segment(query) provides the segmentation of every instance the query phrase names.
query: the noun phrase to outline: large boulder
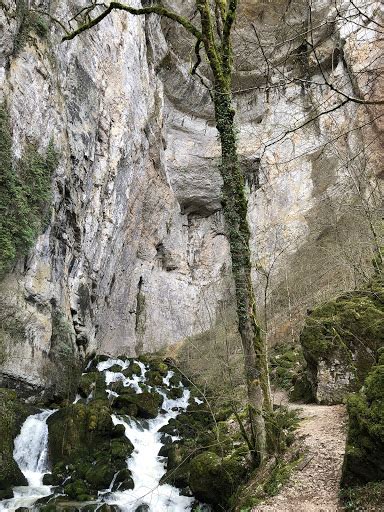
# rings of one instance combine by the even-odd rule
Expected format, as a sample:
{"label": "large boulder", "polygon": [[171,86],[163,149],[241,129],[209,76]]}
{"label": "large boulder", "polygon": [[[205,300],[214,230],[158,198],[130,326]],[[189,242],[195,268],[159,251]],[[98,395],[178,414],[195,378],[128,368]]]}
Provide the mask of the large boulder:
{"label": "large boulder", "polygon": [[142,393],[137,394],[132,392],[128,387],[127,390],[114,400],[113,406],[121,410],[129,415],[134,415],[140,418],[149,419],[157,418],[156,417],[163,402],[163,397],[158,393],[154,391],[149,392],[145,391]]}
{"label": "large boulder", "polygon": [[376,352],[384,342],[384,294],[383,275],[378,272],[371,281],[368,287],[363,290],[347,293],[314,309],[307,318],[300,339],[307,364],[307,375],[312,388],[312,393],[317,402],[326,404],[341,403],[350,392],[358,391],[372,366],[376,361]]}
{"label": "large boulder", "polygon": [[[47,484],[59,485],[66,481],[64,492],[72,499],[83,501],[96,497],[99,490],[108,488],[115,474],[123,472],[126,477],[124,487],[128,488],[132,486],[130,474],[126,467],[126,461],[133,450],[133,445],[125,436],[125,432],[121,425],[114,426],[111,416],[112,411],[107,400],[95,400],[86,405],[81,403],[72,404],[60,410],[49,418],[48,422],[49,434],[49,452],[53,467],[52,474],[43,482]],[[119,482],[123,482],[120,477]]]}
{"label": "large boulder", "polygon": [[346,452],[343,469],[343,486],[366,483],[372,481],[384,481],[384,349],[379,358],[379,363],[372,368],[365,381],[364,386],[360,392],[350,396],[348,400],[349,426]]}
{"label": "large boulder", "polygon": [[11,487],[19,485],[27,485],[27,481],[13,458],[14,441],[15,437],[19,434],[21,426],[27,416],[35,412],[34,409],[18,400],[16,392],[8,389],[0,388],[0,499],[12,496]]}
{"label": "large boulder", "polygon": [[223,458],[212,452],[207,451],[200,454],[191,461],[190,468],[190,476],[189,483],[194,495],[200,500],[215,505],[227,507],[230,499],[236,489],[244,478],[247,471],[247,467],[242,458],[232,456]]}

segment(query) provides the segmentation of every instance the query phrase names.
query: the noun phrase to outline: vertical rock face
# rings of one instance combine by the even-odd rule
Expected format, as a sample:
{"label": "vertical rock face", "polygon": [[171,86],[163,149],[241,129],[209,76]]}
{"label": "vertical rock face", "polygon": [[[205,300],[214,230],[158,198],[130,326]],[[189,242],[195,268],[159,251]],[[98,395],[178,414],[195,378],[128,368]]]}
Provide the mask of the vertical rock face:
{"label": "vertical rock face", "polygon": [[[5,0],[1,5],[0,102],[4,100],[11,120],[14,159],[20,158],[27,144],[34,141],[43,152],[52,138],[59,155],[59,164],[53,180],[53,204],[50,221],[26,259],[20,260],[0,284],[5,315],[2,321],[0,344],[3,381],[13,378],[39,388],[51,384],[58,360],[96,350],[111,354],[151,351],[209,329],[222,320],[221,313],[233,307],[229,252],[220,209],[220,177],[216,168],[219,152],[208,92],[188,74],[190,47],[186,33],[152,17],[148,19],[115,12],[91,31],[67,43],[60,44],[61,28],[41,17],[30,24],[20,2]],[[301,312],[314,292],[322,296],[333,291],[332,279],[349,269],[349,277],[339,287],[349,286],[355,265],[363,253],[360,245],[349,253],[344,232],[354,233],[353,240],[359,239],[366,221],[357,222],[349,205],[356,204],[355,174],[371,173],[377,163],[371,158],[355,162],[376,121],[364,131],[365,113],[350,104],[331,116],[320,116],[317,121],[279,141],[292,124],[313,115],[312,104],[332,106],[332,92],[321,86],[304,87],[296,82],[254,90],[265,78],[264,64],[247,19],[269,30],[272,43],[278,41],[280,1],[266,5],[243,2],[235,50],[241,56],[235,78],[241,153],[250,193],[249,208],[256,285],[261,306],[267,274],[274,277],[266,294],[278,328],[274,335],[277,340],[290,332],[291,309]],[[372,31],[335,27],[319,32],[319,46],[324,63],[329,61],[340,41],[344,46],[344,58],[331,61],[336,79],[348,80],[349,65],[357,69],[365,65]],[[50,5],[55,18],[70,19],[79,7],[78,2],[68,0]],[[303,12],[298,5],[287,7],[287,19],[296,28],[302,25]],[[331,2],[322,2],[315,12],[316,20],[332,15]],[[22,333],[17,337],[6,321],[9,315],[16,319]],[[308,76],[315,82],[321,81],[314,64],[308,63]],[[288,63],[288,76],[302,65],[294,56]],[[46,1],[35,1],[31,7],[46,10]],[[354,254],[353,262],[339,260],[340,254]],[[186,1],[182,8],[187,12],[192,4]],[[360,88],[364,91],[365,83],[350,86]],[[373,140],[371,155],[375,156]]]}
{"label": "vertical rock face", "polygon": [[[1,22],[3,29],[1,90],[11,121],[14,158],[20,157],[26,144],[33,140],[43,152],[52,138],[59,155],[59,165],[53,181],[53,207],[49,225],[25,260],[19,262],[1,283],[4,310],[17,318],[25,333],[17,340],[4,320],[1,340],[3,380],[15,378],[41,387],[54,372],[54,340],[57,329],[54,319],[59,317],[59,358],[69,350],[81,353],[97,350],[113,354],[149,351],[209,328],[211,310],[207,305],[224,296],[224,283],[219,280],[221,268],[229,263],[218,198],[208,198],[212,205],[199,211],[199,199],[194,210],[181,208],[166,171],[163,87],[155,71],[146,39],[146,19],[117,14],[110,17],[92,32],[68,43],[60,44],[60,28],[50,25],[51,34],[40,35],[32,26],[20,37],[25,20],[13,1],[2,3]],[[54,14],[61,19],[69,19],[76,11],[75,1],[61,2]],[[202,189],[211,196],[209,179],[202,177]],[[159,57],[168,50],[159,46]],[[34,7],[45,8],[44,1]]]}

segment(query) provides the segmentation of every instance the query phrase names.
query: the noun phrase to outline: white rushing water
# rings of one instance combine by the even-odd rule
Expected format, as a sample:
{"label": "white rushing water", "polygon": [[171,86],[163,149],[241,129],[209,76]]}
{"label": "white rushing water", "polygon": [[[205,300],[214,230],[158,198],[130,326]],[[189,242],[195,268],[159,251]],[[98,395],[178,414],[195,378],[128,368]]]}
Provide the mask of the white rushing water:
{"label": "white rushing water", "polygon": [[[145,510],[152,512],[182,512],[190,510],[194,499],[180,495],[179,489],[167,484],[159,485],[160,479],[165,473],[165,458],[158,456],[159,451],[163,445],[160,440],[161,436],[159,429],[168,423],[171,418],[175,418],[180,412],[188,407],[190,393],[188,389],[184,389],[182,397],[178,399],[168,399],[165,393],[159,388],[155,388],[164,398],[162,410],[155,419],[141,421],[131,418],[112,415],[113,424],[122,424],[125,428],[125,435],[133,443],[134,451],[128,459],[127,464],[131,472],[134,483],[134,489],[126,491],[117,491],[103,495],[102,500],[110,504],[116,504],[123,512],[135,512],[140,505],[146,506]],[[119,372],[112,372],[108,369],[115,365],[121,366],[122,370],[129,367],[127,362],[112,359],[98,364],[98,371],[105,371],[107,385],[121,380],[126,387],[130,386],[138,393],[143,393],[139,383],[145,383],[145,377],[146,369],[143,363],[136,361],[141,370],[141,375],[127,378]],[[169,386],[169,381],[173,374],[171,370],[163,380],[165,386]]]}
{"label": "white rushing water", "polygon": [[20,433],[15,439],[13,456],[28,482],[28,486],[14,487],[14,498],[0,502],[0,511],[14,512],[18,507],[30,507],[40,498],[47,496],[51,493],[51,488],[42,484],[43,476],[48,470],[48,427],[46,422],[49,416],[56,411],[50,410],[46,410],[28,417],[22,426]]}

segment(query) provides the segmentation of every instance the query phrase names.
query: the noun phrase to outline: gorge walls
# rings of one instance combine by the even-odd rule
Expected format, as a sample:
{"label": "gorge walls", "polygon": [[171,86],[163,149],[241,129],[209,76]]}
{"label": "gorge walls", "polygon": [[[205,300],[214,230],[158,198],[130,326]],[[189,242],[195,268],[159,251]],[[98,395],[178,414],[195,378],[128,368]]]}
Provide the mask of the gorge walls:
{"label": "gorge walls", "polygon": [[[219,152],[208,91],[188,73],[194,57],[187,34],[164,21],[113,13],[97,27],[70,42],[60,43],[62,28],[40,13],[31,18],[30,10],[49,11],[60,20],[69,20],[85,2],[24,1],[1,1],[0,100],[10,119],[13,159],[21,160],[28,144],[35,143],[43,153],[52,139],[60,160],[53,178],[50,218],[29,255],[19,259],[1,283],[0,359],[3,383],[15,382],[39,390],[50,386],[61,388],[61,376],[79,356],[92,352],[132,355],[157,349],[224,325],[227,330],[234,330],[233,297],[228,247],[220,209],[220,177],[217,170]],[[235,38],[235,93],[241,155],[248,186],[255,283],[261,314],[266,303],[272,343],[295,335],[300,317],[309,305],[364,278],[372,240],[365,204],[367,177],[378,173],[378,112],[351,102],[327,115],[316,115],[340,103],[340,97],[321,83],[318,63],[301,50],[303,28],[308,21],[304,2],[275,1],[270,3],[243,1]],[[312,22],[320,27],[316,32],[319,59],[338,82],[354,96],[365,91],[367,74],[354,72],[378,65],[370,43],[377,36],[365,19],[364,25],[336,23],[331,1],[316,2]],[[269,58],[275,67],[269,74],[256,35],[260,33],[267,48],[275,49]],[[193,17],[193,2],[172,1],[167,4]],[[299,130],[284,134],[315,116],[317,120]],[[204,64],[200,73],[209,80]]]}

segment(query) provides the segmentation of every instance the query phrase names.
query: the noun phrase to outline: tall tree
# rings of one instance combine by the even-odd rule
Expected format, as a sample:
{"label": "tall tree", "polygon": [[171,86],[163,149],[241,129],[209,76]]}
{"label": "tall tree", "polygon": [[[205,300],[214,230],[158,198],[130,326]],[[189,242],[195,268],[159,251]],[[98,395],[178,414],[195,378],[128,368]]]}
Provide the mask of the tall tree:
{"label": "tall tree", "polygon": [[239,331],[243,346],[252,442],[255,460],[259,465],[264,462],[266,451],[266,435],[263,411],[271,407],[266,346],[257,319],[254,293],[251,276],[250,241],[250,231],[247,219],[247,200],[244,184],[244,177],[239,161],[235,122],[235,111],[232,99],[233,54],[232,49],[232,33],[238,9],[238,0],[196,0],[195,5],[201,21],[197,26],[187,18],[159,4],[156,4],[141,8],[134,8],[119,2],[112,2],[100,12],[95,10],[100,8],[100,4],[92,4],[82,9],[83,19],[87,20],[75,30],[67,33],[63,40],[70,40],[98,24],[113,11],[124,11],[134,15],[142,15],[155,14],[169,19],[185,28],[195,39],[196,62],[192,70],[194,75],[202,60],[200,52],[204,52],[211,71],[212,88],[210,92],[214,107],[215,121],[221,146],[220,172],[223,179],[222,204],[232,260],[232,271],[235,284]]}

